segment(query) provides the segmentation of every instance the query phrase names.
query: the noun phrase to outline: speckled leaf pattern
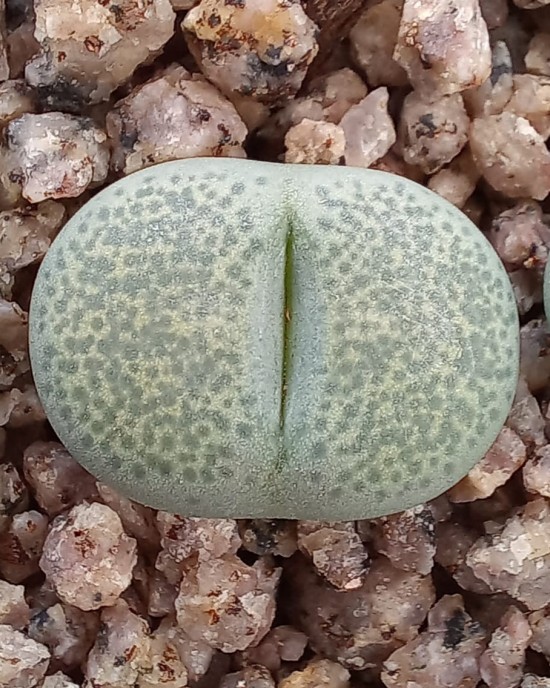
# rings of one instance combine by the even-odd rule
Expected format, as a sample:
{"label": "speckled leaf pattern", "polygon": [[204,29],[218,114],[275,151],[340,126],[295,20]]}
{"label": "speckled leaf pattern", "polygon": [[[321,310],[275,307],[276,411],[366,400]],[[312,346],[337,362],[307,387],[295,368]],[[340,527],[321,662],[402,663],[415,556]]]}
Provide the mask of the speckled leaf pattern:
{"label": "speckled leaf pattern", "polygon": [[71,453],[93,474],[135,500],[179,514],[215,517],[354,519],[392,513],[431,499],[458,481],[485,453],[502,427],[514,394],[518,368],[518,321],[512,289],[500,261],[482,234],[463,214],[431,192],[401,177],[371,170],[275,164],[226,159],[199,159],[166,163],[141,171],[107,187],[74,215],[54,243],[40,269],[33,296],[30,321],[31,357],[38,391],[52,425]]}

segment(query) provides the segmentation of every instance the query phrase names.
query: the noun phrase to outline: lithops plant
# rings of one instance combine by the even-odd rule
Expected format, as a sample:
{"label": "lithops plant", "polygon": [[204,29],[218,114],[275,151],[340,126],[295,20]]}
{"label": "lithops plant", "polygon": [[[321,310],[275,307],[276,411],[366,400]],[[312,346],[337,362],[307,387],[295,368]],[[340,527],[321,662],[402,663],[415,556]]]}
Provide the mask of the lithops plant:
{"label": "lithops plant", "polygon": [[110,185],[80,209],[59,234],[40,269],[32,300],[30,322],[31,357],[37,388],[52,426],[73,455],[98,478],[139,502],[189,516],[352,519],[388,514],[428,500],[457,482],[486,453],[509,412],[518,373],[518,322],[513,294],[507,276],[491,246],[463,214],[428,190],[405,179],[377,171],[340,167],[295,166],[227,159],[198,159],[160,164]]}

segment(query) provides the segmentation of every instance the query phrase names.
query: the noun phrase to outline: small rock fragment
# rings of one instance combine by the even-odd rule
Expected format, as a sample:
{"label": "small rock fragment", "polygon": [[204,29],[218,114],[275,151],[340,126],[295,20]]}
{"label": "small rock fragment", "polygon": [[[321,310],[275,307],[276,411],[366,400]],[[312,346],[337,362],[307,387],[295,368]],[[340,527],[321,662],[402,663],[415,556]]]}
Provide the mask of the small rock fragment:
{"label": "small rock fragment", "polygon": [[37,511],[32,510],[14,515],[8,529],[0,535],[0,574],[8,581],[15,584],[19,584],[34,574],[39,572],[39,560],[48,529],[48,519],[42,514]]}
{"label": "small rock fragment", "polygon": [[473,193],[480,178],[480,174],[473,161],[470,151],[466,148],[456,157],[451,162],[448,166],[442,169],[431,177],[428,181],[428,188],[437,193],[457,207],[462,208]]}
{"label": "small rock fragment", "polygon": [[497,488],[505,484],[508,480],[526,461],[526,447],[518,435],[508,427],[504,427],[499,434],[492,446],[482,459],[469,471],[468,475],[448,492],[449,499],[454,503],[469,502],[478,499],[484,499],[492,495]]}
{"label": "small rock fragment", "polygon": [[506,110],[528,120],[536,131],[546,140],[550,135],[550,77],[525,74],[518,74],[513,76],[513,93],[506,106]]}
{"label": "small rock fragment", "polygon": [[339,591],[318,577],[305,558],[295,557],[287,562],[286,580],[290,593],[287,611],[296,619],[302,631],[306,633],[315,652],[338,663],[351,670],[380,669],[382,662],[397,648],[416,637],[418,631],[435,599],[435,594],[431,577],[398,570],[383,556],[374,561],[361,588],[349,591]]}
{"label": "small rock fragment", "polygon": [[170,583],[161,571],[155,569],[151,575],[149,583],[148,608],[147,613],[153,617],[164,617],[174,612],[174,603],[178,593],[178,587],[176,583]]}
{"label": "small rock fragment", "polygon": [[31,90],[24,80],[20,79],[14,79],[0,83],[0,127],[4,127],[12,120],[26,113],[30,113],[34,112],[35,106],[34,97]]}
{"label": "small rock fragment", "polygon": [[16,467],[11,463],[0,463],[0,535],[8,526],[11,518],[15,513],[26,510],[28,504],[28,493],[27,488],[20,475]]}
{"label": "small rock fragment", "polygon": [[537,494],[544,497],[550,498],[550,444],[545,446],[536,448],[533,454],[527,461],[523,467],[523,482],[527,491]]}
{"label": "small rock fragment", "polygon": [[493,246],[504,263],[517,267],[521,266],[529,269],[546,265],[548,251],[543,238],[547,236],[549,231],[543,221],[541,208],[539,204],[533,201],[521,201],[512,208],[502,212],[493,219],[489,234],[489,238]]}
{"label": "small rock fragment", "polygon": [[79,196],[90,186],[95,186],[105,181],[109,164],[109,152],[106,134],[88,117],[70,115],[59,112],[49,112],[42,114],[26,114],[11,121],[7,127],[8,149],[14,161],[14,174],[19,176],[23,197],[34,204],[47,199],[70,198]]}
{"label": "small rock fragment", "polygon": [[525,655],[532,633],[525,615],[516,607],[511,606],[503,615],[499,627],[493,633],[488,646],[480,659],[480,670],[481,676],[489,688],[518,688],[522,679],[525,662]]}
{"label": "small rock fragment", "polygon": [[525,57],[525,64],[528,71],[533,74],[544,76],[550,76],[550,33],[539,32],[534,35],[529,44],[528,52]]}
{"label": "small rock fragment", "polygon": [[45,422],[46,416],[35,388],[34,385],[24,385],[22,390],[15,388],[8,392],[0,393],[0,425],[5,425],[9,428],[23,428],[35,424]]}
{"label": "small rock fragment", "polygon": [[62,444],[55,442],[45,442],[39,441],[33,443],[24,451],[23,460],[23,467],[24,475],[40,508],[50,516],[55,516],[67,509],[71,508],[85,499],[94,499],[97,494],[95,487],[95,479],[76,462]]}
{"label": "small rock fragment", "polygon": [[41,685],[41,688],[79,688],[78,684],[74,683],[69,677],[64,674],[60,672],[56,672],[56,673],[46,677]]}
{"label": "small rock fragment", "polygon": [[317,572],[337,589],[348,590],[357,588],[362,585],[367,568],[368,560],[368,553],[355,529],[353,522],[336,523],[332,522],[299,521],[297,531],[299,549],[311,559]]}
{"label": "small rock fragment", "polygon": [[428,100],[414,90],[404,100],[399,127],[399,143],[405,162],[419,166],[427,175],[436,172],[458,155],[467,142],[470,121],[465,110],[462,95],[456,94],[443,96],[434,101]]}
{"label": "small rock fragment", "polygon": [[535,651],[544,655],[547,659],[550,658],[550,617],[548,609],[543,609],[538,611],[533,612],[528,616],[528,620],[532,635],[530,643],[530,647]]}
{"label": "small rock fragment", "polygon": [[20,208],[0,213],[0,294],[10,299],[16,273],[21,269],[42,259],[62,224],[65,216],[65,209],[61,203],[53,201],[46,201],[34,207]]}
{"label": "small rock fragment", "polygon": [[543,303],[543,270],[519,269],[508,274],[512,285],[519,313],[521,316],[525,315],[537,304]]}
{"label": "small rock fragment", "polygon": [[430,686],[430,688],[462,688],[468,686],[475,687],[480,679],[478,661],[486,646],[485,630],[465,612],[463,600],[460,595],[446,595],[431,609],[428,618],[428,630],[401,648],[396,650],[385,662],[381,678],[387,688],[408,688],[412,686]]}
{"label": "small rock fragment", "polygon": [[520,372],[532,393],[540,393],[550,381],[550,333],[547,321],[539,318],[530,321],[523,326],[520,331]]}
{"label": "small rock fragment", "polygon": [[318,659],[309,663],[304,669],[292,672],[288,677],[284,679],[278,684],[278,688],[318,688],[322,687],[331,688],[349,688],[350,672],[339,664],[326,659]]}
{"label": "small rock fragment", "polygon": [[501,113],[512,96],[513,90],[513,69],[512,60],[508,46],[504,40],[496,41],[492,49],[492,64],[490,76],[477,88],[469,89],[464,92],[464,100],[471,117],[479,117]]}
{"label": "small rock fragment", "polygon": [[395,567],[402,570],[415,572],[425,575],[429,574],[432,568],[435,551],[435,522],[432,510],[425,504],[400,513],[380,518],[370,522],[371,535],[375,549],[389,559]]}
{"label": "small rock fragment", "polygon": [[522,440],[527,447],[540,447],[547,443],[545,432],[545,421],[537,400],[530,392],[526,381],[520,377],[516,394],[512,407],[507,420],[507,424]]}
{"label": "small rock fragment", "polygon": [[276,556],[289,557],[293,555],[297,548],[296,521],[277,520],[271,521],[263,519],[248,519],[239,522],[239,531],[243,548],[255,554],[262,556],[269,554]]}
{"label": "small rock fragment", "polygon": [[84,674],[90,685],[96,688],[111,688],[135,685],[141,675],[151,668],[151,642],[147,622],[129,610],[127,603],[119,598],[113,606],[102,610],[99,631],[94,645],[90,651],[85,664]]}
{"label": "small rock fragment", "polygon": [[248,648],[241,654],[246,664],[257,664],[265,667],[274,674],[280,670],[283,662],[296,662],[301,658],[306,648],[308,641],[307,636],[291,626],[283,625],[278,626],[271,630],[257,646]]}
{"label": "small rock fragment", "polygon": [[408,81],[406,72],[393,58],[394,49],[397,39],[401,18],[402,0],[383,0],[377,4],[372,5],[366,9],[350,32],[349,37],[352,59],[365,73],[368,81],[373,87],[384,86],[405,86]]}
{"label": "small rock fragment", "polygon": [[534,675],[535,674],[525,674],[522,681],[520,688],[550,688],[550,678],[546,678]]}
{"label": "small rock fragment", "polygon": [[[234,673],[230,673],[225,676],[220,683],[219,688],[275,688],[276,685],[269,671],[264,667],[256,665],[252,665]],[[283,685],[284,682],[278,685]]]}
{"label": "small rock fragment", "polygon": [[80,668],[93,644],[99,628],[99,616],[97,612],[86,612],[71,606],[59,603],[55,603],[33,615],[30,621],[28,633],[31,638],[47,647],[52,654],[50,669],[70,671]]}
{"label": "small rock fragment", "polygon": [[203,156],[246,157],[242,146],[247,133],[247,129],[232,104],[204,79],[190,74],[181,65],[166,69],[163,75],[138,87],[125,98],[117,102],[106,118],[106,128],[113,147],[112,164],[115,171],[129,174],[150,165],[171,160]]}
{"label": "small rock fragment", "polygon": [[316,40],[316,25],[306,14],[299,0],[263,0],[261,9],[255,4],[244,2],[233,2],[221,4],[215,0],[203,0],[187,13],[182,23],[182,28],[191,52],[207,79],[227,95],[233,92],[251,96],[263,102],[280,102],[295,94],[299,90],[308,68],[319,50]]}
{"label": "small rock fragment", "polygon": [[18,79],[24,76],[25,66],[37,53],[40,47],[34,35],[35,23],[33,19],[28,18],[16,28],[9,32],[7,37],[8,53],[8,58],[10,66],[10,77],[13,79]]}
{"label": "small rock fragment", "polygon": [[532,610],[539,609],[550,603],[550,581],[547,575],[547,567],[550,563],[550,506],[542,497],[524,505],[502,525],[494,523],[490,532],[475,543],[467,555],[466,561],[476,576],[488,584],[492,590],[506,592]]}
{"label": "small rock fragment", "polygon": [[349,68],[343,68],[312,80],[307,87],[306,95],[293,99],[284,107],[271,116],[261,128],[258,134],[258,138],[267,145],[277,146],[283,139],[290,128],[298,124],[304,119],[308,119],[316,121],[326,121],[337,125],[351,106],[360,102],[367,94],[367,88],[359,76]]}
{"label": "small rock fragment", "polygon": [[405,0],[397,41],[393,57],[406,71],[415,89],[435,98],[436,94],[453,94],[481,84],[489,77],[491,66],[491,56],[488,31],[477,0]]}
{"label": "small rock fragment", "polygon": [[48,650],[42,645],[28,638],[22,633],[6,625],[0,625],[0,687],[5,688],[33,688],[40,684],[47,670],[50,657]]}
{"label": "small rock fragment", "polygon": [[0,579],[0,625],[8,625],[15,629],[19,630],[24,628],[28,624],[30,616],[30,610],[24,596],[25,588],[21,585],[13,585],[5,581]]}
{"label": "small rock fragment", "polygon": [[436,532],[436,550],[435,559],[438,564],[446,569],[462,589],[482,595],[490,594],[491,589],[486,583],[476,577],[473,571],[465,560],[470,549],[477,540],[477,535],[475,531],[467,528],[460,524],[451,521],[438,524]]}
{"label": "small rock fragment", "polygon": [[137,560],[135,540],[125,535],[119,516],[107,506],[98,503],[84,504],[73,507],[67,514],[62,514],[55,519],[45,542],[40,565],[46,576],[53,584],[61,600],[86,611],[114,604],[118,597],[131,584],[132,570]]}
{"label": "small rock fragment", "polygon": [[338,164],[344,153],[346,146],[346,139],[342,127],[326,122],[303,119],[300,123],[290,128],[285,137],[285,162],[292,164]]}
{"label": "small rock fragment", "polygon": [[514,4],[518,7],[522,9],[537,9],[547,5],[550,3],[550,0],[513,0]]}
{"label": "small rock fragment", "polygon": [[148,663],[146,670],[138,677],[137,688],[157,688],[161,686],[165,688],[185,688],[188,684],[187,669],[180,656],[178,648],[177,630],[170,626],[162,625],[151,635]]}
{"label": "small rock fragment", "polygon": [[[24,311],[15,303],[0,298],[0,390],[9,388],[15,378],[31,369],[28,355],[28,313]],[[11,278],[6,278],[5,274],[0,276],[0,294],[5,289],[11,290]],[[5,399],[0,405],[0,426],[6,424],[5,407]]]}
{"label": "small rock fragment", "polygon": [[126,533],[134,537],[145,550],[155,554],[160,548],[160,537],[156,525],[156,514],[153,509],[137,503],[123,496],[105,484],[97,482],[97,490],[103,502],[119,515]]}
{"label": "small rock fragment", "polygon": [[280,576],[280,569],[274,569],[262,558],[252,566],[247,566],[233,554],[227,554],[219,558],[199,562],[197,566],[187,571],[182,580],[180,591],[175,603],[178,623],[193,640],[201,640],[213,647],[227,653],[245,649],[250,645],[258,643],[269,630],[275,614],[275,593]]}
{"label": "small rock fragment", "polygon": [[129,0],[100,4],[92,0],[37,0],[35,4],[36,20],[35,36],[41,47],[40,53],[26,65],[25,74],[27,82],[36,89],[47,109],[80,112],[86,103],[97,103],[108,98],[112,92],[132,75],[137,66],[156,53],[173,36],[175,15],[169,0],[149,0],[139,7]]}
{"label": "small rock fragment", "polygon": [[388,112],[388,102],[389,96],[387,88],[380,87],[368,95],[357,104],[352,106],[342,117],[340,124],[345,136],[345,161],[348,166],[369,167],[385,155],[396,141],[396,134],[394,124]]}
{"label": "small rock fragment", "polygon": [[[508,111],[501,114],[475,119],[470,127],[470,145],[475,162],[488,183],[496,190],[512,198],[532,197],[536,200],[543,200],[550,191],[550,154],[543,138],[526,119]],[[533,169],[537,169],[537,175],[533,174]]]}
{"label": "small rock fragment", "polygon": [[228,553],[232,554],[236,552],[241,544],[236,521],[232,519],[187,518],[165,512],[159,511],[157,515],[157,526],[160,534],[162,551],[158,555],[156,562],[156,568],[164,573],[170,583],[180,583],[184,563],[192,557],[202,561],[210,559],[217,559]]}

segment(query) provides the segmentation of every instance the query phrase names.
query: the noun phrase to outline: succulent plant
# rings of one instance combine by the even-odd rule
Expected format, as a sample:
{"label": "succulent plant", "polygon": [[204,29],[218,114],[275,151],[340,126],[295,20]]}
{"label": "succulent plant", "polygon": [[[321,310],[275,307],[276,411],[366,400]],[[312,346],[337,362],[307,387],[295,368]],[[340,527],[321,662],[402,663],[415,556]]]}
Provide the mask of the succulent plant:
{"label": "succulent plant", "polygon": [[336,520],[373,517],[398,511],[435,497],[463,477],[493,443],[510,408],[518,373],[518,321],[512,290],[500,260],[479,230],[458,210],[420,185],[383,172],[342,167],[296,166],[227,159],[196,159],[165,163],[126,177],[100,192],[72,217],[54,242],[39,271],[31,303],[30,328],[31,359],[38,391],[54,430],[73,455],[98,478],[139,502],[185,515],[217,517],[295,518]]}

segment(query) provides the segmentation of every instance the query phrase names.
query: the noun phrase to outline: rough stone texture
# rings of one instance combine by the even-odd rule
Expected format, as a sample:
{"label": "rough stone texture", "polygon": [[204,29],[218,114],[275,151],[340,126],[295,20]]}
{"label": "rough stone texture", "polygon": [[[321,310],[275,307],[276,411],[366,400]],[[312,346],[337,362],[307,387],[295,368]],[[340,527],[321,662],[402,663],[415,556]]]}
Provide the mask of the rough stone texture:
{"label": "rough stone texture", "polygon": [[348,688],[350,675],[349,671],[337,663],[324,659],[320,659],[309,663],[304,669],[293,672],[278,684],[278,688],[318,688],[322,687],[331,688]]}
{"label": "rough stone texture", "polygon": [[427,185],[431,190],[437,193],[458,208],[463,208],[474,191],[480,176],[479,172],[474,163],[469,149],[464,149],[458,156],[454,158],[448,166],[442,169],[430,178]]}
{"label": "rough stone texture", "polygon": [[422,505],[397,514],[381,518],[370,522],[370,536],[377,551],[387,557],[395,567],[402,570],[415,572],[425,575],[429,574],[432,568],[435,551],[435,519],[432,509],[426,505]]}
{"label": "rough stone texture", "polygon": [[550,76],[550,33],[541,32],[534,35],[529,44],[528,52],[525,57],[525,64],[527,69],[530,73],[545,76]]}
{"label": "rough stone texture", "polygon": [[12,463],[2,462],[0,465],[0,534],[8,528],[12,516],[17,513],[25,510],[28,506],[28,490],[17,469]]}
{"label": "rough stone texture", "polygon": [[482,538],[476,542],[469,552],[466,560],[476,576],[488,584],[492,590],[506,592],[532,610],[539,609],[550,603],[550,582],[546,573],[546,567],[550,560],[550,505],[540,497],[521,508],[502,525],[497,524]]}
{"label": "rough stone texture", "polygon": [[508,427],[504,427],[490,449],[484,457],[468,474],[465,478],[448,492],[451,501],[456,503],[473,501],[477,499],[484,499],[492,495],[498,487],[505,484],[508,480],[525,462],[527,457],[525,445],[518,435]]}
{"label": "rough stone texture", "polygon": [[22,633],[7,625],[0,625],[0,685],[4,688],[33,688],[39,685],[46,672],[50,656],[48,650],[42,645],[28,638]]}
{"label": "rough stone texture", "polygon": [[33,495],[41,509],[50,516],[55,516],[79,503],[84,499],[94,499],[97,494],[95,487],[95,479],[76,462],[62,444],[55,442],[35,442],[25,449],[23,460],[23,468],[25,479],[29,485]]}
{"label": "rough stone texture", "polygon": [[539,204],[532,201],[521,201],[510,208],[499,213],[492,221],[490,231],[488,236],[495,249],[504,263],[514,267],[522,266],[528,269],[537,268],[546,264],[548,251],[545,241],[549,236],[549,228],[543,223],[542,210]]}
{"label": "rough stone texture", "polygon": [[464,99],[470,116],[477,117],[499,114],[503,111],[512,96],[514,85],[512,58],[508,46],[504,40],[494,42],[492,49],[492,63],[490,76],[478,87],[470,89],[464,92]]}
{"label": "rough stone texture", "polygon": [[521,684],[521,688],[550,688],[550,678],[546,678],[534,675],[535,674],[525,674]]}
{"label": "rough stone texture", "polygon": [[242,145],[247,134],[247,129],[232,104],[204,79],[192,75],[182,67],[175,66],[166,70],[163,75],[140,86],[125,98],[117,102],[106,118],[106,129],[113,147],[111,165],[115,171],[128,174],[144,167],[169,160],[202,156],[246,157]]}
{"label": "rough stone texture", "polygon": [[276,102],[293,95],[299,90],[308,67],[317,53],[316,26],[307,16],[298,0],[262,0],[261,4],[234,2],[221,5],[215,0],[203,0],[188,12],[182,24],[189,47],[205,76],[226,94],[234,92],[253,96],[261,101]]}
{"label": "rough stone texture", "polygon": [[54,587],[61,600],[84,610],[91,610],[114,604],[121,593],[130,585],[133,566],[136,562],[136,541],[125,535],[119,516],[107,506],[98,503],[84,504],[73,507],[67,514],[63,514],[55,519],[48,534],[40,561],[40,566]]}
{"label": "rough stone texture", "polygon": [[163,623],[151,636],[146,670],[138,677],[137,688],[156,688],[160,686],[164,688],[185,688],[188,684],[188,676],[187,669],[178,650],[178,630]]}
{"label": "rough stone texture", "polygon": [[254,664],[263,666],[275,674],[280,670],[284,662],[296,662],[302,658],[308,642],[308,637],[303,633],[288,625],[282,625],[272,629],[256,647],[250,647],[241,654],[245,664]]}
{"label": "rough stone texture", "polygon": [[343,157],[346,146],[346,138],[342,127],[328,122],[303,119],[300,123],[290,128],[285,137],[285,162],[292,164],[338,164]]}
{"label": "rough stone texture", "polygon": [[8,392],[0,393],[0,425],[6,425],[6,427],[15,429],[24,427],[45,421],[46,416],[34,385],[23,385],[21,389],[15,388]]}
{"label": "rough stone texture", "polygon": [[[46,201],[34,207],[27,207],[1,213],[0,218],[0,296],[10,299],[17,274],[20,270],[42,259],[65,219],[65,209],[61,203],[53,201]],[[12,311],[17,308],[17,304],[11,304]],[[3,98],[0,93],[0,103]]]}
{"label": "rough stone texture", "polygon": [[10,78],[17,79],[24,77],[26,63],[37,54],[40,48],[39,44],[34,36],[35,22],[28,17],[18,27],[9,32],[7,37],[8,53],[8,58],[10,66]]}
{"label": "rough stone texture", "polygon": [[29,624],[28,633],[31,638],[47,647],[51,654],[50,671],[55,669],[71,672],[81,668],[94,642],[99,629],[99,614],[95,612],[85,612],[72,606],[56,602],[33,614]]}
{"label": "rough stone texture", "polygon": [[[28,313],[19,307],[16,303],[8,301],[0,297],[0,390],[9,388],[16,378],[29,370],[30,366],[28,355]],[[11,289],[11,279],[1,272],[0,290]],[[0,425],[4,425],[7,421],[2,418],[5,403],[0,402]]]}
{"label": "rough stone texture", "polygon": [[[276,685],[269,671],[262,666],[252,665],[234,673],[230,673],[225,676],[219,686],[219,688],[275,688]],[[279,686],[284,685],[281,682]]]}
{"label": "rough stone texture", "polygon": [[506,110],[528,120],[545,141],[550,135],[550,77],[525,74],[516,74],[513,78],[513,93],[506,105]]}
{"label": "rough stone texture", "polygon": [[368,553],[355,530],[353,522],[332,523],[328,522],[300,521],[297,530],[299,549],[309,557],[318,573],[337,589],[349,590],[361,587],[368,564]]}
{"label": "rough stone texture", "polygon": [[56,673],[46,677],[41,685],[41,688],[79,688],[78,684],[74,683],[69,677],[64,674],[60,672],[56,672]]}
{"label": "rough stone texture", "polygon": [[153,555],[157,553],[160,547],[160,536],[156,524],[157,514],[151,509],[126,498],[108,486],[97,482],[97,491],[102,501],[119,515],[125,532],[136,539],[147,553]]}
{"label": "rough stone texture", "polygon": [[547,321],[543,319],[534,319],[524,325],[520,331],[520,373],[527,384],[531,392],[536,394],[542,391],[550,380],[550,333]]}
{"label": "rough stone texture", "polygon": [[522,316],[526,315],[536,304],[542,303],[543,299],[543,274],[541,270],[519,269],[508,274],[514,291],[519,313]]}
{"label": "rough stone texture", "polygon": [[337,125],[351,106],[360,102],[367,94],[367,88],[361,78],[349,68],[343,68],[314,79],[306,88],[306,95],[291,100],[286,106],[275,112],[259,130],[259,139],[269,144],[275,145],[282,140],[290,128],[298,124],[304,119],[308,119],[316,121],[326,121]]}
{"label": "rough stone texture", "polygon": [[26,114],[11,121],[7,127],[8,149],[14,161],[14,174],[20,183],[22,196],[29,201],[35,203],[49,199],[70,198],[79,196],[90,186],[98,185],[104,181],[108,172],[109,156],[106,134],[90,118],[70,115],[59,112],[49,112],[42,114]]}
{"label": "rough stone texture", "polygon": [[547,443],[545,432],[545,421],[538,403],[529,390],[527,383],[523,377],[520,377],[515,399],[508,417],[507,424],[522,440],[527,446],[532,448],[542,446]]}
{"label": "rough stone texture", "polygon": [[510,607],[502,617],[499,627],[493,633],[488,646],[480,659],[480,670],[481,676],[489,688],[516,688],[521,684],[525,663],[525,654],[533,633],[526,617],[517,607]]}
{"label": "rough stone texture", "polygon": [[347,165],[358,167],[369,167],[385,155],[396,141],[396,134],[394,124],[388,112],[388,90],[384,87],[380,87],[368,95],[357,104],[352,106],[341,119],[340,124],[345,136],[345,151],[344,158]]}
{"label": "rough stone texture", "polygon": [[456,93],[483,83],[491,71],[491,55],[488,32],[479,7],[478,0],[405,0],[394,58],[406,71],[415,89],[430,95]]}
{"label": "rough stone texture", "polygon": [[479,624],[471,619],[464,609],[464,604],[460,595],[446,595],[430,611],[428,615],[428,630],[392,654],[384,663],[382,674],[382,682],[389,688],[408,688],[416,685],[434,688],[463,688],[476,686],[480,678],[478,661],[486,646],[486,634]]}
{"label": "rough stone texture", "polygon": [[547,609],[533,612],[527,616],[532,635],[530,643],[530,647],[535,651],[543,654],[546,658],[550,658],[550,616]]}
{"label": "rough stone texture", "polygon": [[[533,128],[529,121],[510,112],[475,119],[470,129],[470,145],[474,159],[480,171],[491,186],[498,191],[512,198],[532,197],[537,200],[543,200],[550,191],[550,154],[541,135]],[[536,175],[532,172],[534,168],[538,170]]]}
{"label": "rough stone texture", "polygon": [[273,568],[262,559],[250,567],[241,562],[235,555],[227,554],[217,559],[201,561],[184,575],[175,605],[179,624],[193,640],[201,640],[224,652],[232,652],[245,649],[250,645],[258,643],[269,630],[275,614],[275,595],[281,571]]}
{"label": "rough stone texture", "polygon": [[39,0],[35,3],[36,19],[35,36],[40,45],[40,53],[26,65],[25,78],[36,89],[41,100],[50,109],[58,109],[71,112],[78,111],[87,103],[96,103],[108,98],[111,93],[131,76],[137,66],[159,50],[173,35],[175,16],[169,0],[146,0],[139,6],[129,0],[100,3],[90,0]]}
{"label": "rough stone texture", "polygon": [[365,74],[368,82],[372,87],[383,86],[405,86],[408,82],[407,75],[404,69],[392,58],[401,20],[402,0],[384,0],[372,5],[365,10],[351,31],[349,37],[351,48],[351,54],[354,61]]}
{"label": "rough stone texture", "polygon": [[550,445],[546,445],[535,449],[534,453],[527,461],[523,467],[522,474],[525,487],[528,491],[545,497],[550,498]]}
{"label": "rough stone texture", "polygon": [[101,613],[101,622],[96,640],[87,658],[84,674],[90,688],[112,688],[116,686],[134,686],[141,675],[151,670],[151,641],[147,622],[129,610],[125,601],[119,599],[112,607],[103,609]]}
{"label": "rough stone texture", "polygon": [[451,521],[437,524],[435,562],[444,567],[462,589],[483,595],[491,592],[491,588],[474,574],[473,569],[469,566],[466,558],[470,549],[478,539],[476,532],[468,529],[456,522]]}
{"label": "rough stone texture", "polygon": [[14,79],[0,83],[0,126],[2,128],[12,120],[26,113],[30,113],[34,112],[35,106],[35,99],[32,91],[23,79]]}
{"label": "rough stone texture", "polygon": [[9,526],[0,536],[0,574],[9,582],[16,584],[21,583],[33,575],[39,572],[39,561],[48,528],[48,519],[42,514],[34,510],[19,513],[14,515]]}
{"label": "rough stone texture", "polygon": [[294,558],[287,566],[289,587],[291,594],[288,611],[301,629],[308,635],[312,649],[322,656],[338,662],[350,670],[379,669],[383,661],[397,648],[416,637],[418,631],[435,599],[435,594],[431,578],[414,573],[401,571],[392,566],[387,559],[381,557],[374,561],[362,587],[351,591],[338,591],[318,577],[304,559]]}
{"label": "rough stone texture", "polygon": [[244,549],[261,556],[268,554],[286,557],[292,556],[297,548],[296,521],[253,519],[239,521],[239,531]]}
{"label": "rough stone texture", "polygon": [[25,590],[23,585],[13,585],[0,579],[0,625],[8,625],[17,630],[23,629],[29,623],[30,613],[29,606],[25,600],[24,595]]}
{"label": "rough stone texture", "polygon": [[458,155],[468,140],[468,130],[470,122],[460,94],[442,96],[434,101],[428,100],[414,90],[404,99],[399,128],[399,145],[405,161],[412,165],[418,165],[427,175],[436,172]]}

